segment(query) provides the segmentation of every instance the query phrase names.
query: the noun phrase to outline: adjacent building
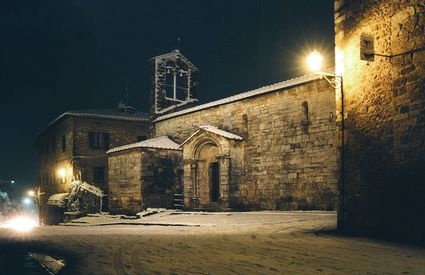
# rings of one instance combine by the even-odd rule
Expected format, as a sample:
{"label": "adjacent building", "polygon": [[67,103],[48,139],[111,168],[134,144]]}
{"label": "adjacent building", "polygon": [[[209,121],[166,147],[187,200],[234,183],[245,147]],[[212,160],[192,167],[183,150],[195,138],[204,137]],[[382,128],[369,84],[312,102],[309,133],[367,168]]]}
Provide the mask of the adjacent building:
{"label": "adjacent building", "polygon": [[[335,5],[335,42],[340,60],[341,71],[344,82],[344,100],[346,128],[344,178],[339,185],[344,187],[341,195],[343,199],[339,214],[339,227],[344,231],[388,238],[408,240],[425,243],[423,204],[425,199],[425,4],[423,0],[401,1],[377,0],[336,0]],[[340,112],[341,101],[337,105]]]}
{"label": "adjacent building", "polygon": [[[104,194],[108,194],[108,165],[106,151],[110,148],[147,139],[149,130],[149,121],[148,114],[137,111],[133,108],[122,104],[116,109],[71,111],[65,112],[50,123],[38,134],[35,143],[39,158],[39,187],[40,217],[44,223],[56,223],[62,209],[57,208],[65,207],[64,202],[71,183],[78,181],[85,182],[102,190]],[[103,204],[108,206],[107,201]]]}

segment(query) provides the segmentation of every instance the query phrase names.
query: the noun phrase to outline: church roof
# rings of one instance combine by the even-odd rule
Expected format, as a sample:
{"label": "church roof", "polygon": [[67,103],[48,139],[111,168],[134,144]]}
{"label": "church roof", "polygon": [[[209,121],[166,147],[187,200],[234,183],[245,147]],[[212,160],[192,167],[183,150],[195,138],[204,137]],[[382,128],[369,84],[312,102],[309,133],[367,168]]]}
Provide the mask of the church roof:
{"label": "church roof", "polygon": [[210,132],[211,133],[224,137],[228,139],[237,140],[243,140],[243,138],[242,137],[227,131],[223,130],[211,125],[203,125],[205,126],[200,126],[198,130],[196,131],[181,144],[180,147],[183,145],[195,136],[202,131]]}
{"label": "church roof", "polygon": [[176,143],[168,137],[166,136],[161,136],[159,137],[158,137],[142,141],[113,148],[107,151],[107,154],[121,151],[138,148],[156,148],[160,149],[177,150],[181,150],[181,149],[177,143]]}
{"label": "church roof", "polygon": [[266,86],[253,90],[245,92],[228,97],[215,101],[200,105],[190,108],[160,116],[155,119],[154,122],[160,121],[186,114],[209,108],[230,103],[252,97],[264,94],[285,88],[289,88],[303,84],[313,81],[321,79],[321,76],[318,74],[310,74],[291,79],[281,82]]}

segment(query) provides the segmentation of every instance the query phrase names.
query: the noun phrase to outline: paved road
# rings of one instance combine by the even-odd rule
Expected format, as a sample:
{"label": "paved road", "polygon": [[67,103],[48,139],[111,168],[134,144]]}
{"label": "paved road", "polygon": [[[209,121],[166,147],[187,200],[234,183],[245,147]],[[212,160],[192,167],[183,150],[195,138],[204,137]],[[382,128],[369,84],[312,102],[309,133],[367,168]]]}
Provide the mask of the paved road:
{"label": "paved road", "polygon": [[[191,214],[170,215],[164,213],[143,218],[143,225],[124,224],[93,226],[100,218],[87,218],[81,226],[59,226],[41,227],[26,235],[0,229],[0,244],[5,245],[24,245],[27,250],[41,251],[57,257],[65,257],[68,264],[66,273],[73,274],[150,274],[154,273],[175,274],[310,274],[425,274],[425,249],[421,248],[359,238],[340,237],[331,233],[335,229],[336,217],[335,212],[250,212],[246,213],[216,213],[207,215]],[[167,224],[184,224],[192,226],[163,226]]]}

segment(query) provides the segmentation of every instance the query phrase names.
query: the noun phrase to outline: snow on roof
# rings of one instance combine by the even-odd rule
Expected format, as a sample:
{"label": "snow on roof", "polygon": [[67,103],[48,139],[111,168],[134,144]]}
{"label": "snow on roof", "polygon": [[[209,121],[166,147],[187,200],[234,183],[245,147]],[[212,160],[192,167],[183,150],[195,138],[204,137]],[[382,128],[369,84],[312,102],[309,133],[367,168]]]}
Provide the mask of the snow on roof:
{"label": "snow on roof", "polygon": [[229,139],[238,140],[243,140],[243,138],[242,137],[232,133],[223,130],[211,125],[205,125],[203,126],[199,126],[199,129],[196,131],[181,144],[180,147],[182,146],[200,132],[203,131],[205,131],[219,135]]}
{"label": "snow on roof", "polygon": [[151,59],[151,60],[158,59],[170,59],[180,57],[178,58],[182,59],[192,70],[197,71],[199,70],[179,51],[181,50],[176,49],[172,51],[171,52],[156,56],[152,58]]}
{"label": "snow on roof", "polygon": [[130,149],[139,148],[156,148],[160,149],[177,150],[181,150],[179,146],[180,145],[176,143],[168,137],[166,136],[162,136],[154,138],[126,145],[113,148],[107,151],[107,153],[110,153],[122,151]]}
{"label": "snow on roof", "polygon": [[281,82],[266,86],[253,90],[245,92],[238,94],[215,101],[204,104],[176,112],[161,116],[155,119],[154,122],[157,122],[185,114],[190,113],[209,108],[233,102],[245,99],[251,97],[267,93],[281,89],[288,88],[316,80],[321,79],[320,74],[310,74],[291,79]]}
{"label": "snow on roof", "polygon": [[73,110],[65,112],[63,115],[67,115],[87,117],[91,117],[106,118],[122,120],[141,121],[150,119],[149,118],[149,114],[144,112],[137,111],[131,112],[123,112],[117,109],[90,109],[86,110]]}
{"label": "snow on roof", "polygon": [[85,110],[71,110],[66,112],[62,114],[52,121],[38,133],[36,137],[35,142],[39,139],[43,132],[47,130],[50,127],[58,122],[62,119],[68,116],[86,117],[95,118],[99,118],[119,120],[132,121],[149,121],[149,114],[144,112],[136,111],[132,113],[128,112],[122,112],[117,109],[87,109]]}
{"label": "snow on roof", "polygon": [[63,207],[67,204],[65,202],[68,196],[68,193],[58,193],[50,196],[47,203],[49,205],[53,205],[61,207]]}
{"label": "snow on roof", "polygon": [[99,197],[101,197],[105,196],[105,195],[101,189],[93,185],[91,185],[85,182],[81,182],[79,186],[83,189]]}

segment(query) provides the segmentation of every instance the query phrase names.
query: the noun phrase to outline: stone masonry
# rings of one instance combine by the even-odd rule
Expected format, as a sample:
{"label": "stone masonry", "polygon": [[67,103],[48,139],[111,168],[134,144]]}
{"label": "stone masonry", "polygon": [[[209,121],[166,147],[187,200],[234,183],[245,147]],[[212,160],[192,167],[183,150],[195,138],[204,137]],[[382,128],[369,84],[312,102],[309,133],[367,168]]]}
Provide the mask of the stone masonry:
{"label": "stone masonry", "polygon": [[[180,144],[203,125],[212,125],[218,128],[243,137],[243,141],[234,144],[240,148],[229,158],[230,179],[229,188],[229,203],[225,206],[236,209],[271,209],[294,210],[320,209],[331,210],[336,207],[337,186],[336,181],[336,162],[335,109],[335,90],[324,80],[317,79],[312,81],[236,101],[202,109],[187,109],[187,113],[161,117],[154,121],[154,136],[167,135]],[[188,173],[190,164],[185,159],[184,178],[191,177]]]}
{"label": "stone masonry", "polygon": [[111,213],[123,213],[134,214],[149,207],[173,208],[174,193],[182,193],[181,177],[182,179],[181,158],[181,151],[171,150],[144,148],[136,148],[123,151],[110,153],[108,156],[109,165],[109,180],[110,184],[109,191],[110,198],[109,202]]}
{"label": "stone masonry", "polygon": [[[47,202],[50,196],[57,193],[64,193],[68,192],[70,183],[75,180],[81,180],[101,188],[106,195],[108,191],[107,161],[106,152],[109,148],[129,143],[136,142],[140,136],[148,136],[149,127],[147,114],[144,119],[139,115],[132,118],[130,114],[125,114],[115,111],[111,112],[109,110],[106,117],[98,112],[91,113],[85,112],[67,112],[60,116],[41,131],[36,140],[35,143],[39,153],[39,191],[40,213],[41,220],[48,223],[49,217]],[[108,148],[105,147],[97,148],[90,147],[89,140],[89,132],[107,133],[109,144]],[[103,182],[95,182],[94,169],[99,167],[103,177]],[[63,176],[58,172],[62,169]]]}
{"label": "stone masonry", "polygon": [[[345,182],[339,182],[345,186],[345,191],[342,195],[345,200],[340,209],[339,222],[340,228],[346,231],[376,236],[417,241],[425,243],[423,204],[425,198],[425,2],[421,0],[381,0],[366,0],[362,1],[346,0],[336,0],[335,5],[335,39],[337,50],[343,53],[346,128],[347,128],[345,148]],[[360,37],[365,34],[374,39],[374,61],[360,60]],[[336,106],[341,107],[341,101]]]}

